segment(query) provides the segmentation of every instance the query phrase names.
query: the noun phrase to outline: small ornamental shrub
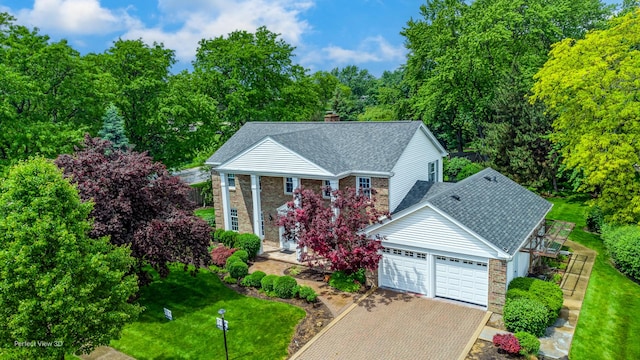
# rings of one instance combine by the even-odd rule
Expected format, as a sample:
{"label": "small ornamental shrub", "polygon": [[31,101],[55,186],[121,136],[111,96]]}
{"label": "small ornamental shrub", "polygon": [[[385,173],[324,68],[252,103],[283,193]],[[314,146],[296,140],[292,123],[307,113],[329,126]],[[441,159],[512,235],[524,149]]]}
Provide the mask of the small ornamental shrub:
{"label": "small ornamental shrub", "polygon": [[503,320],[507,329],[512,332],[518,332],[522,331],[527,332],[539,337],[544,335],[548,321],[548,308],[538,301],[524,298],[520,298],[507,301],[503,309]]}
{"label": "small ornamental shrub", "polygon": [[529,333],[525,332],[518,332],[514,334],[518,340],[521,348],[520,350],[520,354],[525,356],[530,355],[537,355],[539,351],[540,345],[540,340],[535,336]]}
{"label": "small ornamental shrub", "polygon": [[214,241],[221,242],[222,242],[221,237],[222,239],[222,234],[226,231],[223,229],[218,229],[214,231],[213,236]]}
{"label": "small ornamental shrub", "polygon": [[275,275],[267,275],[261,279],[261,285],[262,289],[266,292],[269,292],[274,290],[273,288],[275,280],[279,278],[279,276]]}
{"label": "small ornamental shrub", "polygon": [[219,267],[224,267],[228,258],[237,250],[232,248],[231,249],[224,246],[218,246],[211,251],[211,258],[213,264]]}
{"label": "small ornamental shrub", "polygon": [[232,277],[231,275],[228,275],[223,278],[223,281],[228,284],[237,284],[237,279]]}
{"label": "small ornamental shrub", "polygon": [[607,248],[615,265],[621,272],[635,280],[640,282],[640,227],[631,225],[619,227],[604,227],[602,237]]}
{"label": "small ornamental shrub", "polygon": [[587,227],[589,231],[599,233],[601,232],[604,221],[604,215],[601,208],[598,206],[591,206],[588,210],[585,217]]}
{"label": "small ornamental shrub", "polygon": [[365,277],[364,268],[354,273],[347,275],[345,272],[339,271],[334,272],[331,276],[329,283],[330,286],[342,291],[347,292],[355,292],[359,291],[362,285],[364,285],[366,280]]}
{"label": "small ornamental shrub", "polygon": [[219,236],[219,241],[228,247],[236,247],[235,244],[236,239],[238,235],[238,233],[234,231],[230,230],[229,230],[222,232]]}
{"label": "small ornamental shrub", "polygon": [[244,250],[239,249],[232,255],[239,257],[243,262],[247,263],[249,258],[249,257],[248,253]]}
{"label": "small ornamental shrub", "polygon": [[239,279],[245,277],[248,273],[248,265],[245,263],[241,261],[231,263],[228,267],[229,275],[237,279]]}
{"label": "small ornamental shrub", "polygon": [[513,288],[521,289],[527,291],[530,289],[532,283],[536,280],[535,278],[525,277],[519,277],[515,278],[510,282],[508,286],[508,290],[515,289]]}
{"label": "small ornamental shrub", "polygon": [[244,263],[244,261],[240,257],[233,255],[227,259],[227,260],[224,267],[228,269],[231,264],[236,262],[240,262]]}
{"label": "small ornamental shrub", "polygon": [[260,271],[255,271],[249,275],[244,278],[243,281],[245,281],[246,279],[247,285],[245,286],[249,286],[257,288],[261,288],[261,281],[266,275],[264,272]]}
{"label": "small ornamental shrub", "polygon": [[519,354],[521,347],[517,338],[512,334],[495,334],[493,337],[493,344],[498,347],[502,350],[509,354]]}
{"label": "small ornamental shrub", "polygon": [[235,241],[235,245],[234,246],[240,249],[245,250],[248,254],[248,259],[254,259],[257,255],[260,249],[260,245],[261,241],[257,235],[250,233],[246,233],[238,235]]}
{"label": "small ornamental shrub", "polygon": [[514,299],[523,298],[532,299],[534,298],[532,294],[530,292],[516,287],[511,289],[507,291],[506,295],[506,299]]}
{"label": "small ornamental shrub", "polygon": [[534,299],[540,301],[548,310],[547,324],[550,326],[556,321],[563,304],[563,293],[560,287],[556,283],[548,282],[536,279],[532,284],[530,288],[529,293],[533,295]]}
{"label": "small ornamental shrub", "polygon": [[302,299],[304,299],[308,302],[316,302],[318,297],[317,294],[314,289],[308,286],[300,286],[298,289],[298,297]]}
{"label": "small ornamental shrub", "polygon": [[285,275],[280,277],[274,281],[273,289],[276,294],[279,298],[285,299],[292,298],[294,294],[294,289],[297,285],[296,281],[293,277]]}

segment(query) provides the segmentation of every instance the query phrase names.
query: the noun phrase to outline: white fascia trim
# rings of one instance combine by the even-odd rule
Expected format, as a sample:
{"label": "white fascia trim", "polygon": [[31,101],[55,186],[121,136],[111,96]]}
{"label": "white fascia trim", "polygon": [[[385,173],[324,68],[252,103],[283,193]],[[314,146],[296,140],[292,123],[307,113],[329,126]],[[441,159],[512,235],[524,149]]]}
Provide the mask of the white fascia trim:
{"label": "white fascia trim", "polygon": [[432,142],[440,152],[441,156],[443,157],[449,155],[449,154],[446,150],[439,142],[435,136],[431,132],[424,124],[420,124],[420,128],[424,133]]}
{"label": "white fascia trim", "polygon": [[[218,168],[225,168],[225,165],[230,163],[234,161],[238,158],[248,153],[260,145],[267,141],[271,141],[285,150],[297,156],[301,159],[306,162],[310,165],[315,167],[324,172],[325,174],[315,176],[333,176],[333,173],[327,170],[311,161],[289,148],[274,140],[271,136],[267,136],[256,143],[228,160],[224,163],[219,165]],[[253,171],[250,169],[237,169],[229,168],[229,170],[236,170],[246,172],[248,173]],[[257,171],[252,173],[257,174]],[[305,175],[304,173],[299,175]]]}
{"label": "white fascia trim", "polygon": [[518,253],[527,242],[535,230],[536,231],[539,227],[541,223],[543,223],[546,219],[546,217],[553,207],[553,203],[552,206],[547,210],[542,218],[537,224],[528,234],[521,243],[516,251],[513,256],[510,257],[509,261]]}
{"label": "white fascia trim", "polygon": [[373,171],[353,170],[349,170],[351,171],[347,171],[340,173],[336,174],[335,177],[339,179],[342,178],[352,175],[354,176],[367,177],[378,177],[389,178],[394,176],[395,174],[394,172],[378,171]]}

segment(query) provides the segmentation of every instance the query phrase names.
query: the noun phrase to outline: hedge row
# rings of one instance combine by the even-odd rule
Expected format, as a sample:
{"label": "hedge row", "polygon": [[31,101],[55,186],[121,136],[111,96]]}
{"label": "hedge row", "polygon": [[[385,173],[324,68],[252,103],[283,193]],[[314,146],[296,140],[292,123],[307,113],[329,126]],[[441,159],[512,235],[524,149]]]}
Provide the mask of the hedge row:
{"label": "hedge row", "polygon": [[552,325],[557,318],[563,303],[563,295],[562,291],[558,285],[554,283],[532,278],[515,278],[509,285],[506,297],[506,303],[503,309],[503,319],[508,330],[514,332],[524,331],[538,336],[543,336],[547,326]]}
{"label": "hedge row", "polygon": [[254,259],[257,255],[260,249],[260,239],[257,235],[250,233],[241,233],[229,230],[219,229],[214,232],[213,237],[214,241],[219,242],[229,248],[235,248],[246,251],[249,259]]}

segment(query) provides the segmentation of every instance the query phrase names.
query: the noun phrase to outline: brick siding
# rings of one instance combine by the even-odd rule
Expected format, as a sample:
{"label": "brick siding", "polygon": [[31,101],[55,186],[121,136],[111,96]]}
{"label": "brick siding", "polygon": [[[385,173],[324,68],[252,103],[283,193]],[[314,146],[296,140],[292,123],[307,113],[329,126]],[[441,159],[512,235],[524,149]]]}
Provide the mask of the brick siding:
{"label": "brick siding", "polygon": [[505,302],[507,286],[506,282],[507,278],[507,264],[506,260],[490,259],[489,262],[489,282],[488,305],[488,310],[497,313],[502,314],[502,310]]}

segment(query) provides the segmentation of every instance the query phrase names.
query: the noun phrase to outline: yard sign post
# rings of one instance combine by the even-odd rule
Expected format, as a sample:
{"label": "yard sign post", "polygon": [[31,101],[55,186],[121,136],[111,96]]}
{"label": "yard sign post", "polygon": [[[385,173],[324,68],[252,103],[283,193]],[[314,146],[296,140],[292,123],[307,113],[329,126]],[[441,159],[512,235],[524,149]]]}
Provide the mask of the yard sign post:
{"label": "yard sign post", "polygon": [[225,348],[226,360],[230,359],[229,358],[226,336],[226,332],[228,327],[228,322],[224,320],[225,309],[220,309],[217,313],[221,315],[221,318],[217,318],[217,327],[223,331],[224,344]]}

